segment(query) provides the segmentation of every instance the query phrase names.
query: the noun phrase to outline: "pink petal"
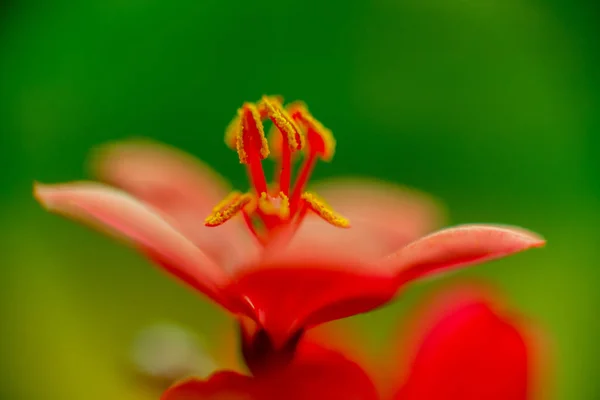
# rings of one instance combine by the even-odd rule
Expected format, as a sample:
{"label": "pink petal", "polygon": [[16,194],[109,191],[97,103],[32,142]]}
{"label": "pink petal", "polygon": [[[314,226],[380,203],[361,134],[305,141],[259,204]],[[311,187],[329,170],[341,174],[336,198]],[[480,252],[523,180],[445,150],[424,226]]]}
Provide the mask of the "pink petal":
{"label": "pink petal", "polygon": [[204,219],[211,213],[213,208],[228,194],[229,188],[223,179],[206,165],[188,154],[170,147],[147,141],[130,141],[110,145],[99,149],[92,161],[92,167],[100,179],[124,190],[168,216],[175,227],[221,265],[230,268],[244,259],[255,255],[258,249],[246,231],[239,217],[219,227],[209,228],[204,226]]}
{"label": "pink petal", "polygon": [[497,313],[484,297],[464,297],[462,295],[445,298],[425,315],[420,315],[418,320],[427,322],[416,333],[421,336],[409,367],[408,377],[396,395],[396,400],[481,400],[524,400],[528,398],[531,376],[531,347],[522,330],[515,322]]}
{"label": "pink petal", "polygon": [[395,271],[401,284],[429,275],[446,271],[451,269],[474,264],[503,257],[532,248],[539,247],[545,245],[545,240],[537,235],[521,228],[505,226],[465,225],[439,231],[414,242],[385,258],[377,267],[386,270]]}
{"label": "pink petal", "polygon": [[349,256],[365,259],[379,258],[438,228],[443,218],[441,208],[438,203],[429,196],[414,190],[403,188],[393,184],[364,179],[339,179],[320,183],[314,189],[334,210],[350,220],[352,227],[348,229],[335,228],[315,217],[306,221],[291,244],[293,248],[309,248],[313,251],[331,252],[336,251],[344,252]]}
{"label": "pink petal", "polygon": [[[263,259],[270,260],[276,259],[282,262],[299,258],[306,258],[309,254],[311,258],[335,260],[340,264],[347,262],[351,264],[357,260],[365,262],[380,258],[387,254],[391,251],[384,241],[378,240],[377,236],[371,235],[370,231],[358,222],[358,226],[353,225],[347,229],[339,228],[331,225],[315,215],[308,214],[301,225],[289,240],[283,237],[277,238],[268,245],[262,255]],[[352,220],[352,224],[356,223]]]}
{"label": "pink petal", "polygon": [[53,212],[76,219],[129,240],[139,247],[172,274],[213,299],[220,303],[219,287],[225,285],[227,277],[219,267],[190,241],[150,208],[125,193],[101,184],[89,182],[80,182],[56,185],[48,185],[36,184],[34,188],[35,196],[44,207]]}

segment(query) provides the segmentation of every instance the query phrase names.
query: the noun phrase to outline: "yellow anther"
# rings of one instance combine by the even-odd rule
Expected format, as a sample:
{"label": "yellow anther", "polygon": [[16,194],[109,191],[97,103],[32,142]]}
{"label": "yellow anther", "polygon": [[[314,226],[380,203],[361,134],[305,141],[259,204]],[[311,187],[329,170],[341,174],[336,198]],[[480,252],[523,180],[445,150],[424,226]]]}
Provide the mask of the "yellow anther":
{"label": "yellow anther", "polygon": [[[245,164],[249,164],[249,157],[258,157],[259,160],[265,159],[269,154],[268,142],[265,136],[264,129],[257,106],[251,103],[246,103],[238,110],[239,128],[237,132],[236,148],[241,163]],[[231,134],[236,133],[236,128],[232,121],[231,128],[227,132]],[[227,141],[227,133],[226,138]]]}
{"label": "yellow anther", "polygon": [[281,202],[279,212],[280,218],[284,219],[288,219],[290,215],[290,211],[289,198],[282,192],[281,191],[279,195],[281,199]]}
{"label": "yellow anther", "polygon": [[[257,103],[257,107],[259,111],[260,115],[263,120],[269,117],[268,110],[266,104],[265,105],[261,98]],[[284,100],[283,96],[279,95],[275,95],[267,96],[266,95],[262,98],[266,97],[272,102],[280,104],[283,104]]]}
{"label": "yellow anther", "polygon": [[260,209],[263,213],[271,215],[278,213],[276,208],[269,200],[269,198],[266,192],[262,192],[258,199],[258,209]]}
{"label": "yellow anther", "polygon": [[349,220],[340,215],[336,213],[322,200],[318,198],[316,194],[308,192],[305,192],[301,197],[305,203],[307,207],[329,223],[337,227],[344,228],[349,228],[350,224]]}
{"label": "yellow anther", "polygon": [[278,197],[274,198],[270,197],[267,193],[263,192],[258,199],[258,208],[264,213],[270,215],[276,215],[282,219],[288,219],[290,214],[289,200],[287,196],[282,192],[279,193]]}
{"label": "yellow anther", "polygon": [[222,200],[216,205],[213,207],[212,212],[215,213],[219,212],[226,208],[232,203],[238,199],[242,196],[242,193],[238,191],[232,191]]}
{"label": "yellow anther", "polygon": [[288,111],[292,118],[302,125],[306,129],[307,139],[311,150],[321,155],[321,158],[329,162],[334,155],[336,143],[331,131],[325,127],[313,117],[304,103],[300,102],[294,102],[288,106]]}
{"label": "yellow anther", "polygon": [[251,194],[242,194],[238,192],[234,192],[229,195],[214,208],[212,213],[205,219],[205,226],[211,227],[215,227],[220,225],[231,219],[247,205],[251,202],[252,198]]}
{"label": "yellow anther", "polygon": [[286,110],[282,106],[280,98],[264,96],[261,100],[259,108],[264,107],[267,116],[272,120],[274,125],[287,139],[287,143],[292,151],[300,150],[304,144],[304,135],[296,123]]}

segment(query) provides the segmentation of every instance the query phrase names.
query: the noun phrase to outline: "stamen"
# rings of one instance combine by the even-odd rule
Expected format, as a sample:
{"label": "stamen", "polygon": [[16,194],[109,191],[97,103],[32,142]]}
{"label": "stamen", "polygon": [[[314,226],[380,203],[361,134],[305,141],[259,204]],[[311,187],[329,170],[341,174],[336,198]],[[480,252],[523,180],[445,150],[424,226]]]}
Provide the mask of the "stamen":
{"label": "stamen", "polygon": [[294,120],[303,126],[306,131],[308,146],[308,150],[307,155],[301,168],[300,173],[294,185],[294,189],[291,198],[291,207],[293,213],[297,209],[302,194],[313,170],[316,163],[317,156],[326,161],[330,161],[335,151],[335,140],[330,130],[326,128],[310,114],[305,104],[301,102],[294,102],[288,106],[288,111]]}
{"label": "stamen", "polygon": [[284,193],[289,193],[291,182],[291,161],[292,157],[291,152],[288,145],[286,147],[286,138],[283,140],[282,155],[280,162],[279,173],[279,189]]}
{"label": "stamen", "polygon": [[[259,160],[265,159],[269,154],[268,144],[264,132],[264,128],[261,120],[259,111],[255,105],[251,103],[245,103],[238,111],[238,115],[241,123],[238,129],[236,147],[240,159],[240,163],[247,164],[253,161],[253,157]],[[231,130],[237,129],[231,126]]]}
{"label": "stamen", "polygon": [[332,133],[329,129],[325,128],[322,124],[313,117],[304,103],[298,102],[288,105],[288,110],[293,119],[305,127],[307,136],[308,145],[310,148],[310,152],[316,152],[324,161],[330,161],[334,155],[336,143]]}
{"label": "stamen", "polygon": [[243,194],[239,191],[232,191],[222,200],[216,205],[212,208],[212,213],[216,213],[222,211],[222,210],[227,208],[230,204],[239,199],[242,195]]}
{"label": "stamen", "polygon": [[290,215],[290,205],[288,197],[282,192],[280,192],[281,201],[279,214],[281,219],[285,220],[289,219]]}
{"label": "stamen", "polygon": [[[217,205],[205,221],[206,226],[219,226],[241,212],[247,227],[260,243],[267,246],[275,236],[292,235],[298,229],[308,212],[312,211],[329,223],[338,227],[347,228],[351,225],[347,219],[336,213],[313,193],[303,192],[318,159],[331,160],[335,150],[335,141],[331,132],[312,116],[305,105],[297,102],[284,109],[283,98],[279,96],[263,96],[258,103],[244,103],[225,131],[225,141],[228,146],[237,151],[240,163],[245,164],[253,187],[252,191],[248,193],[233,192]],[[268,186],[264,175],[262,160],[269,156],[271,150],[278,164],[276,170],[276,184]],[[290,187],[293,161],[301,149],[305,149],[303,164],[300,169],[292,191]],[[273,123],[268,142],[265,136],[263,122],[268,117]]]}
{"label": "stamen", "polygon": [[267,193],[263,192],[258,199],[258,208],[264,213],[268,215],[273,215],[277,214],[277,210],[276,208],[269,200]]}
{"label": "stamen", "polygon": [[269,155],[269,150],[267,141],[264,133],[264,129],[258,109],[254,104],[246,103],[238,111],[239,118],[241,123],[237,136],[236,147],[239,156],[240,162],[247,165],[249,176],[257,193],[267,192],[267,185],[261,161]]}
{"label": "stamen", "polygon": [[287,220],[290,215],[289,198],[282,192],[280,192],[277,198],[272,198],[265,193],[262,193],[258,200],[258,208],[265,214],[271,216],[277,216],[281,220]]}
{"label": "stamen", "polygon": [[216,206],[211,214],[205,220],[205,226],[214,227],[221,225],[232,218],[248,204],[252,201],[252,196],[249,194],[242,194],[238,192],[233,192],[224,200]]}
{"label": "stamen", "polygon": [[278,99],[271,97],[263,96],[260,104],[265,108],[267,116],[272,120],[274,124],[279,130],[287,141],[289,148],[293,151],[300,150],[304,144],[304,136],[294,120],[282,106]]}
{"label": "stamen", "polygon": [[[259,112],[262,119],[268,118],[268,111],[266,105],[261,101],[262,102],[258,102],[257,107]],[[275,102],[281,104],[283,104],[284,100],[283,96],[279,95],[272,95],[267,97],[272,101],[270,102]],[[263,98],[265,97],[267,96],[263,96]]]}
{"label": "stamen", "polygon": [[337,227],[344,228],[350,228],[350,223],[347,219],[336,213],[323,201],[317,197],[314,193],[306,192],[302,195],[302,199],[305,203],[308,208],[314,212],[326,221],[331,224]]}
{"label": "stamen", "polygon": [[274,125],[269,132],[268,138],[270,151],[270,154],[276,163],[274,170],[274,182],[278,182],[278,190],[288,194],[290,189],[293,158],[293,155],[287,143],[287,139],[282,135],[278,128]]}
{"label": "stamen", "polygon": [[292,157],[291,153],[300,150],[304,145],[304,135],[296,123],[282,106],[280,99],[272,97],[263,96],[259,106],[265,110],[265,115],[269,117],[273,122],[274,126],[278,129],[281,135],[279,167],[276,171],[278,172],[279,189],[288,195],[291,181],[291,161]]}
{"label": "stamen", "polygon": [[290,200],[291,208],[293,214],[297,208],[302,194],[316,164],[317,156],[316,152],[310,152],[304,160],[298,176],[294,185],[294,188]]}

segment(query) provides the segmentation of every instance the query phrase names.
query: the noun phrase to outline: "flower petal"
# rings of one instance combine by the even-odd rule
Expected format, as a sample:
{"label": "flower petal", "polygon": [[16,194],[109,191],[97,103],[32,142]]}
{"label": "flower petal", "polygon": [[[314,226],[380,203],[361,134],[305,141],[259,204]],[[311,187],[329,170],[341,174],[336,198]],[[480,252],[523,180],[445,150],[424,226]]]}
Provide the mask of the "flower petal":
{"label": "flower petal", "polygon": [[321,348],[315,344],[309,344],[303,348],[298,357],[294,362],[286,366],[268,371],[255,377],[248,377],[232,372],[219,372],[206,381],[193,379],[175,385],[164,393],[160,400],[284,400],[328,400],[335,399],[374,400],[378,399],[376,390],[370,379],[358,365],[336,352]]}
{"label": "flower petal", "polygon": [[545,240],[536,234],[517,227],[484,225],[464,225],[439,231],[413,242],[385,259],[376,267],[396,272],[400,285],[424,276],[446,271],[450,269],[500,258],[532,248],[539,247],[545,245]]}
{"label": "flower petal", "polygon": [[269,333],[275,345],[281,346],[299,329],[369,311],[379,307],[390,301],[402,285],[420,277],[463,265],[494,259],[544,244],[543,239],[522,229],[496,226],[472,225],[443,230],[418,240],[378,263],[366,263],[345,254],[333,252],[329,255],[309,251],[292,253],[293,257],[286,250],[267,254],[259,265],[250,266],[240,271],[225,290],[225,295],[233,301],[243,299],[236,308],[241,310]]}
{"label": "flower petal", "polygon": [[254,393],[255,381],[250,377],[228,371],[222,371],[211,376],[209,380],[190,379],[176,384],[163,393],[160,400],[261,400]]}
{"label": "flower petal", "polygon": [[264,376],[259,376],[260,387],[259,398],[263,400],[325,400],[338,399],[361,400],[378,400],[378,393],[371,379],[359,365],[338,352],[325,348],[314,342],[304,342],[299,347],[297,357],[289,366],[272,371],[270,375]]}
{"label": "flower petal", "polygon": [[34,188],[35,196],[44,207],[53,212],[84,222],[128,240],[140,248],[169,272],[223,305],[218,289],[227,282],[227,276],[214,262],[159,215],[150,208],[125,193],[101,184],[89,182],[72,183],[53,185],[36,184]]}
{"label": "flower petal", "polygon": [[168,216],[175,227],[221,265],[230,268],[259,249],[247,233],[239,217],[219,227],[205,227],[204,220],[214,208],[229,193],[229,188],[222,177],[194,157],[171,147],[148,141],[127,141],[101,147],[94,155],[91,164],[95,174],[102,180],[124,190]]}
{"label": "flower petal", "polygon": [[[281,260],[288,259],[293,259],[309,252],[314,256],[318,256],[322,258],[337,259],[341,262],[354,260],[369,261],[380,258],[393,251],[388,245],[376,235],[372,234],[369,224],[354,218],[350,220],[351,226],[348,230],[333,226],[315,215],[307,215],[289,242],[282,246],[270,246],[264,256],[277,257]],[[401,243],[409,242],[414,238],[405,238]]]}
{"label": "flower petal", "polygon": [[235,307],[241,310],[267,332],[276,347],[280,348],[299,330],[325,322],[372,310],[392,299],[397,289],[396,276],[373,273],[364,265],[343,264],[299,258],[282,263],[262,264],[254,268],[245,269],[238,274],[224,292],[232,302],[241,298],[244,303]]}
{"label": "flower petal", "polygon": [[324,324],[308,329],[303,336],[303,342],[319,343],[323,347],[334,350],[347,356],[358,363],[365,371],[368,371],[372,379],[375,375],[374,372],[380,369],[381,366],[375,353],[363,334],[363,329],[370,329],[356,321],[350,320],[345,320],[341,321],[336,321]]}
{"label": "flower petal", "polygon": [[350,221],[352,229],[339,229],[326,224],[316,218],[312,221],[307,221],[299,230],[292,244],[311,248],[318,246],[326,251],[341,250],[355,257],[366,259],[382,257],[412,241],[438,228],[443,218],[443,213],[439,204],[432,198],[426,194],[389,183],[366,179],[336,179],[320,183],[314,189],[332,208]]}
{"label": "flower petal", "polygon": [[435,308],[429,317],[421,315],[429,322],[423,331],[417,332],[422,335],[417,347],[415,355],[409,367],[408,377],[396,395],[396,400],[480,400],[524,400],[528,398],[531,375],[531,347],[520,327],[513,321],[498,314],[484,297],[462,298],[456,297],[448,302],[447,298]]}

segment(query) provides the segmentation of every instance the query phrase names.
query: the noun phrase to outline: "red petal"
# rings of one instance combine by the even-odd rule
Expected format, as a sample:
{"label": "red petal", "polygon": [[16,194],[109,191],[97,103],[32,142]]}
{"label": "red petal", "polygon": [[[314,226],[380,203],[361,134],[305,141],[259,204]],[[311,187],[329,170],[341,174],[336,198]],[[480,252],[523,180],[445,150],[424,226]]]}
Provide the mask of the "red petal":
{"label": "red petal", "polygon": [[306,331],[300,344],[309,343],[319,343],[321,347],[327,348],[347,356],[358,363],[367,372],[371,378],[375,377],[377,371],[381,369],[381,364],[371,346],[365,340],[363,333],[364,327],[357,325],[356,321],[346,320],[327,323],[311,328]]}
{"label": "red petal", "polygon": [[[287,247],[267,252],[263,264],[241,271],[226,291],[232,300],[241,298],[246,306],[246,315],[253,319],[268,332],[275,346],[282,346],[291,335],[301,328],[369,311],[386,303],[392,298],[402,284],[426,275],[444,271],[451,268],[497,258],[545,244],[542,238],[519,228],[473,225],[443,230],[416,241],[381,262],[370,265],[333,250],[330,255],[312,254],[312,250],[301,252],[288,252]],[[236,308],[243,309],[244,303]]]}
{"label": "red petal", "polygon": [[244,299],[246,306],[246,314],[253,319],[269,333],[271,339],[276,347],[282,346],[296,330],[328,321],[349,316],[368,311],[383,304],[392,298],[398,287],[394,276],[372,274],[367,270],[357,266],[321,263],[314,261],[308,264],[300,258],[294,263],[266,265],[243,271],[225,291],[232,299]]}
{"label": "red petal", "polygon": [[508,400],[524,400],[528,398],[528,390],[530,375],[530,349],[522,333],[514,323],[496,313],[485,300],[477,297],[459,301],[453,300],[451,306],[445,304],[441,313],[438,307],[435,314],[434,323],[426,329],[417,349],[416,355],[411,363],[407,380],[396,396],[396,400]]}
{"label": "red petal", "polygon": [[36,198],[49,210],[76,219],[129,240],[144,251],[148,253],[168,271],[196,289],[222,304],[218,289],[226,283],[227,277],[221,269],[199,249],[155,212],[150,208],[125,193],[101,184],[84,182],[54,185],[36,185],[34,190]]}
{"label": "red petal", "polygon": [[298,354],[296,360],[286,368],[276,370],[270,375],[258,378],[260,383],[260,400],[329,400],[336,399],[359,400],[378,400],[377,391],[371,380],[361,367],[341,354],[322,347],[315,343],[305,342],[298,350]]}
{"label": "red petal", "polygon": [[263,400],[255,396],[255,383],[252,378],[232,372],[225,371],[215,374],[209,380],[205,381],[194,379],[187,380],[177,384],[170,388],[161,396],[161,400]]}
{"label": "red petal", "polygon": [[270,371],[255,378],[243,376],[232,372],[222,372],[215,375],[207,381],[191,380],[175,385],[162,395],[161,400],[305,400],[328,400],[337,399],[360,400],[378,400],[376,390],[366,373],[355,363],[347,359],[342,355],[319,347],[313,344],[304,345],[295,362],[285,367]]}
{"label": "red petal", "polygon": [[450,269],[474,264],[503,257],[532,248],[544,246],[545,241],[537,235],[520,228],[504,226],[466,225],[439,231],[416,241],[403,248],[385,259],[379,264],[378,268],[393,271],[397,274],[400,284],[428,275],[446,271]]}
{"label": "red petal", "polygon": [[213,228],[205,227],[203,221],[212,211],[213,207],[223,199],[229,191],[228,186],[222,178],[207,166],[188,154],[170,147],[146,141],[129,141],[110,145],[100,149],[94,158],[92,165],[96,174],[103,180],[122,189],[165,214],[175,227],[221,265],[232,267],[258,250],[239,217],[219,227]]}

